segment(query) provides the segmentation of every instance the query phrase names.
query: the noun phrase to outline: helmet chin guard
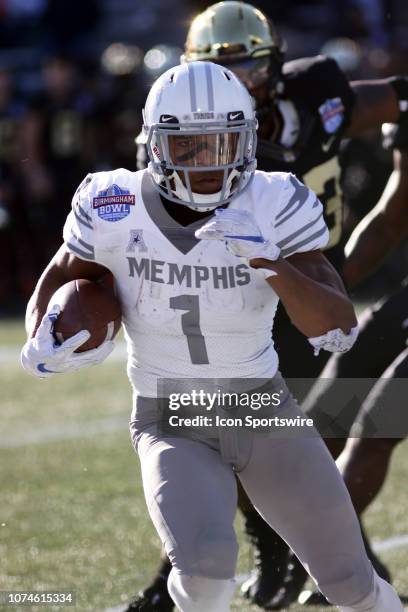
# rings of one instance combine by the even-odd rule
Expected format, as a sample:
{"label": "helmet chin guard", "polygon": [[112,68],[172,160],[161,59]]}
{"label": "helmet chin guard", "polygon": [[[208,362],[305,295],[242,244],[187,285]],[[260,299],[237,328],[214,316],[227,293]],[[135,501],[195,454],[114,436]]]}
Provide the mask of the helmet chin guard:
{"label": "helmet chin guard", "polygon": [[[223,195],[223,189],[213,194],[202,194],[191,191],[191,192],[186,188],[177,172],[173,172],[173,178],[175,185],[174,192],[179,201],[184,201],[186,206],[193,210],[204,212],[208,212],[213,210],[219,206],[222,204],[214,204],[214,198],[221,202],[224,200]],[[231,185],[234,179],[238,178],[239,174],[236,170],[232,170],[227,178],[226,185],[224,190],[227,197],[226,204],[231,191]],[[186,204],[191,198],[191,196],[195,203],[193,204]]]}
{"label": "helmet chin guard", "polygon": [[[236,76],[224,67],[207,62],[200,61],[181,65],[169,70],[155,82],[146,101],[143,129],[150,161],[148,168],[156,188],[166,199],[198,211],[210,211],[229,202],[249,185],[256,167],[256,132],[257,124],[252,100],[248,92]],[[212,180],[216,189],[215,193],[199,193],[198,183],[203,182],[207,187],[202,191],[207,191]],[[207,181],[205,173],[210,173]]]}

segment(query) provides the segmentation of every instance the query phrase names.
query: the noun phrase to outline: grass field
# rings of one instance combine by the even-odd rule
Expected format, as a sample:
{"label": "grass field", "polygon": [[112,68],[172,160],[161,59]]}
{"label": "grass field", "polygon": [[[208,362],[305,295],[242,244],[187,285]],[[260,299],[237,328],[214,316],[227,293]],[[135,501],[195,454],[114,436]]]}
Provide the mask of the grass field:
{"label": "grass field", "polygon": [[[97,368],[44,381],[35,380],[24,374],[16,361],[6,362],[4,351],[0,366],[1,416],[0,462],[0,590],[74,590],[77,598],[76,610],[98,612],[127,601],[147,580],[155,567],[159,551],[159,544],[146,512],[142,492],[138,460],[132,449],[127,429],[130,406],[130,391],[122,363],[112,361]],[[406,443],[397,448],[387,486],[364,519],[374,541],[408,534],[407,491],[408,447]],[[408,595],[408,545],[383,552],[381,556],[391,569],[395,585],[401,594]],[[21,343],[24,336],[21,322],[0,324],[1,344],[13,347]],[[241,521],[237,516],[237,529],[242,543],[238,572],[247,572],[251,566],[251,552],[242,535]],[[238,595],[234,600],[233,610],[247,612],[258,608],[247,606]],[[306,609],[294,604],[291,608],[294,612]],[[311,612],[319,608],[307,608]]]}

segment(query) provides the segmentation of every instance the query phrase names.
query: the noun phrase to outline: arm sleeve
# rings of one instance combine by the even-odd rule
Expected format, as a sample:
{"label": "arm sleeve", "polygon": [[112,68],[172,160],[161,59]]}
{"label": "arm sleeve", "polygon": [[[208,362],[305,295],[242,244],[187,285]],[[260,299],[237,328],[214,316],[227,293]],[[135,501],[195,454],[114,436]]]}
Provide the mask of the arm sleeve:
{"label": "arm sleeve", "polygon": [[321,85],[324,83],[326,87],[322,87],[322,95],[320,104],[324,104],[325,100],[329,98],[333,99],[340,98],[343,105],[344,120],[341,125],[342,133],[349,126],[355,102],[355,95],[346,76],[334,59],[323,56],[318,56],[321,60],[320,67],[320,71],[316,76]]}
{"label": "arm sleeve", "polygon": [[321,249],[326,245],[329,239],[329,232],[323,216],[323,207],[314,192],[301,183],[294,175],[289,174],[284,184],[279,208],[274,221],[275,244],[280,248],[282,257],[287,257],[295,253]]}
{"label": "arm sleeve", "polygon": [[95,261],[95,237],[93,217],[92,213],[91,194],[93,175],[89,173],[75,193],[72,200],[71,209],[64,226],[63,233],[64,242],[69,251],[79,258],[90,261]]}

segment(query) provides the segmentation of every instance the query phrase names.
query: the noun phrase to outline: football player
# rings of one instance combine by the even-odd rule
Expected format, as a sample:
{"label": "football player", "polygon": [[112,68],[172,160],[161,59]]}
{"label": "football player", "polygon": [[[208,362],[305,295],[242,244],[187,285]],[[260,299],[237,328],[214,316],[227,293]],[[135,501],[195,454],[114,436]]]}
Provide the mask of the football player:
{"label": "football player", "polygon": [[[396,293],[383,299],[373,307],[368,309],[361,315],[359,340],[353,351],[339,359],[331,358],[321,375],[333,383],[305,403],[306,410],[312,416],[318,406],[330,405],[334,395],[339,392],[335,382],[339,378],[364,378],[368,395],[358,413],[352,410],[347,414],[347,422],[342,421],[342,428],[352,433],[337,461],[358,515],[362,514],[379,493],[385,480],[393,451],[408,434],[405,404],[406,392],[395,383],[395,379],[406,379],[408,375],[408,358],[406,346],[408,339],[408,287],[405,281]],[[407,212],[408,196],[408,117],[398,126],[384,126],[384,143],[387,148],[393,148],[396,168],[386,188],[387,195],[356,227],[346,246],[346,258],[342,275],[351,290],[380,266],[386,256],[408,236],[408,216]],[[302,594],[302,602],[311,604],[327,603],[321,592],[306,593]],[[388,421],[385,425],[383,413]],[[354,409],[360,408],[357,402]]]}
{"label": "football player", "polygon": [[[377,575],[365,552],[359,524],[341,476],[317,431],[301,429],[296,436],[271,430],[261,435],[240,428],[173,432],[168,415],[169,389],[184,390],[225,379],[229,389],[245,390],[250,397],[260,389],[280,396],[279,407],[268,414],[301,419],[302,413],[278,371],[278,358],[271,336],[271,324],[278,301],[282,300],[290,317],[316,351],[349,351],[357,336],[355,313],[338,275],[319,250],[330,239],[319,199],[291,174],[255,171],[256,117],[248,91],[230,70],[208,62],[193,62],[170,69],[155,82],[145,103],[144,124],[150,161],[149,169],[135,173],[122,169],[89,175],[77,190],[64,229],[64,243],[45,270],[28,305],[26,323],[28,339],[22,350],[22,365],[34,376],[48,377],[102,361],[111,350],[111,341],[79,354],[73,351],[90,336],[86,330],[56,346],[52,331],[59,309],[52,296],[63,283],[76,278],[98,279],[112,272],[121,304],[128,351],[128,373],[135,395],[130,427],[134,446],[139,456],[148,511],[172,562],[168,583],[172,599],[181,612],[228,612],[233,592],[237,547],[233,526],[237,494],[235,473],[255,506],[291,545],[328,599],[342,611],[402,612],[402,605],[394,589]],[[296,487],[291,477],[296,471]]]}
{"label": "football player", "polygon": [[[383,122],[397,122],[404,117],[408,95],[407,81],[403,77],[376,81],[349,82],[334,60],[321,56],[300,59],[284,63],[284,46],[274,26],[261,11],[243,2],[225,1],[211,6],[193,20],[188,33],[183,61],[207,60],[225,65],[241,78],[255,98],[259,123],[257,154],[258,168],[267,171],[282,170],[292,172],[317,193],[323,205],[323,214],[329,229],[330,239],[324,250],[326,256],[338,270],[342,269],[344,258],[344,240],[342,236],[343,205],[340,184],[339,148],[342,138],[355,136],[372,127],[380,127]],[[268,526],[250,504],[240,488],[239,504],[245,518],[245,529],[256,549],[256,570],[243,587],[244,594],[260,606],[278,610],[296,599],[306,579],[306,573],[296,560],[291,557],[290,571],[286,571],[289,551],[286,545]],[[326,363],[329,354],[322,352],[315,358],[282,307],[278,306],[274,330],[274,341],[279,351],[281,371],[286,378],[309,379],[311,385]],[[167,576],[171,566],[164,556],[157,573],[150,585],[135,600],[128,610],[149,609],[167,612],[173,608],[166,589]],[[367,550],[380,576],[389,577],[386,569],[371,550],[367,541]],[[139,167],[143,167],[145,154],[144,138],[142,134],[138,139],[139,145],[138,155]],[[335,457],[340,451],[337,440],[328,440],[329,448]],[[403,203],[405,193],[399,182],[394,197]],[[396,164],[395,173],[400,176],[400,168]]]}

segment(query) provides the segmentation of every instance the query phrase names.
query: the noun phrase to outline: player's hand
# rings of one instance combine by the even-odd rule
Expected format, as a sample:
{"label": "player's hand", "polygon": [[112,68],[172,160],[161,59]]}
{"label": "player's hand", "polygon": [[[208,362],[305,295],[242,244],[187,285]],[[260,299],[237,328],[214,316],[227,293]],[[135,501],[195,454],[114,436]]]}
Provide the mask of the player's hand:
{"label": "player's hand", "polygon": [[[209,221],[202,227],[195,232],[195,236],[199,239],[216,240],[220,240],[224,241],[228,252],[236,256],[244,259],[251,265],[251,260],[260,258],[275,261],[279,258],[280,250],[277,246],[264,238],[252,214],[246,211],[242,211],[230,209],[221,209],[215,211],[215,217]],[[260,271],[267,277],[277,274],[271,270],[256,268]]]}
{"label": "player's hand", "polygon": [[36,377],[45,378],[58,373],[63,373],[76,370],[80,368],[98,364],[105,360],[114,348],[114,341],[104,341],[99,347],[80,353],[73,352],[89,339],[90,335],[87,330],[82,330],[61,344],[57,344],[53,335],[53,326],[60,312],[60,306],[54,305],[44,316],[34,337],[28,340],[21,351],[21,364],[27,372]]}

